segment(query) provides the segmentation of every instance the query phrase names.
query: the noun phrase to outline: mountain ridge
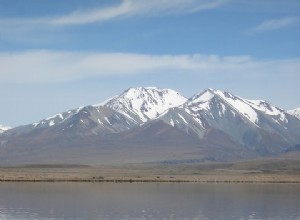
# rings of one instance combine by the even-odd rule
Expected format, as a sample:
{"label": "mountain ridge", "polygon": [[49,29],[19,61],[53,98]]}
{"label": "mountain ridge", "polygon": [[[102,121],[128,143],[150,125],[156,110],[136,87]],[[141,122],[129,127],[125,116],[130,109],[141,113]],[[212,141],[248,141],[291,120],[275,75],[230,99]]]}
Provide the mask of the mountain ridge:
{"label": "mountain ridge", "polygon": [[289,110],[286,112],[296,117],[300,120],[300,107],[292,110]]}
{"label": "mountain ridge", "polygon": [[8,163],[55,163],[59,162],[89,164],[143,162],[172,160],[193,161],[226,161],[278,155],[288,151],[300,143],[300,120],[294,116],[275,106],[263,100],[248,100],[224,91],[209,88],[187,99],[174,90],[154,87],[138,87],[128,89],[121,94],[110,99],[100,104],[81,107],[58,114],[35,123],[11,129],[0,135],[0,165]]}
{"label": "mountain ridge", "polygon": [[12,127],[8,126],[7,126],[0,124],[0,134],[8,130],[12,129]]}

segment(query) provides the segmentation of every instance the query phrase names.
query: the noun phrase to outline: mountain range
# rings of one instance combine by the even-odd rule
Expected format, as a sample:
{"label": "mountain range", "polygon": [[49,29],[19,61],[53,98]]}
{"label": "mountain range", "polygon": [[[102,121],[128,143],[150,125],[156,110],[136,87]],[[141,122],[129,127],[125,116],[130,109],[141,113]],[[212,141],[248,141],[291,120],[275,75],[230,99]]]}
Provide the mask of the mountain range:
{"label": "mountain range", "polygon": [[0,165],[49,164],[86,164],[91,165],[137,163],[187,163],[211,161],[229,161],[280,155],[299,148],[300,140],[300,109],[285,111],[264,100],[248,100],[224,91],[213,89],[207,89],[195,95],[188,99],[171,89],[161,89],[154,87],[129,88],[121,94],[110,99],[100,104],[81,107],[61,113],[35,123],[10,129],[0,128]]}

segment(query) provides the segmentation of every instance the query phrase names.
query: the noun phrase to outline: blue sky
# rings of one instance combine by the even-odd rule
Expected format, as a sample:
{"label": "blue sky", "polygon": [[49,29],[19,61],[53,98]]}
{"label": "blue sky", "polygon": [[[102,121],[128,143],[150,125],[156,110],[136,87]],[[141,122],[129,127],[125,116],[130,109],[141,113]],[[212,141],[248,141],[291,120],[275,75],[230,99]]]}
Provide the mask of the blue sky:
{"label": "blue sky", "polygon": [[300,106],[300,2],[295,0],[137,0],[28,0],[0,0],[0,124],[15,126],[34,122],[60,112],[85,105],[98,103],[121,92],[129,87],[142,86],[155,86],[174,89],[188,97],[209,87],[229,91],[242,97],[252,99],[264,99],[284,109],[292,109]]}

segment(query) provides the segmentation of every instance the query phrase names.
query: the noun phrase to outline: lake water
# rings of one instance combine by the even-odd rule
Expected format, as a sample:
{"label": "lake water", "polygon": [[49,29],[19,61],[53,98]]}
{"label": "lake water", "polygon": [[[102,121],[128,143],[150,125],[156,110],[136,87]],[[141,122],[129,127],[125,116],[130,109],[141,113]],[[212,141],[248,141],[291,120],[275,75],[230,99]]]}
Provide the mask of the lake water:
{"label": "lake water", "polygon": [[276,220],[280,219],[289,220],[300,219],[300,185],[294,184],[216,184],[212,183],[208,184],[142,183],[0,183],[0,219],[10,219],[23,220],[30,219],[35,220],[39,219],[49,220],[59,219],[63,220],[80,219],[122,220],[129,219],[177,219],[222,220],[231,219],[246,220],[263,219]]}

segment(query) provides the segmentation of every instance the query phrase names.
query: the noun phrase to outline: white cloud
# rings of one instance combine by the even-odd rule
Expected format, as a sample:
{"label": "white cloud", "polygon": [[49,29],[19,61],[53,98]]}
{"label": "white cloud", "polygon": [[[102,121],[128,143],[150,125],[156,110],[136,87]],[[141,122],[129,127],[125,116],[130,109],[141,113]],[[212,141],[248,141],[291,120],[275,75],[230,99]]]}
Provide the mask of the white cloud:
{"label": "white cloud", "polygon": [[276,19],[265,21],[260,24],[259,25],[248,30],[247,33],[256,33],[270,31],[296,26],[300,25],[300,18],[298,17],[286,17],[284,18]]}
{"label": "white cloud", "polygon": [[195,74],[195,76],[212,77],[225,76],[232,77],[239,76],[251,78],[261,78],[274,77],[279,75],[283,76],[299,78],[300,62],[300,58],[295,59],[275,60],[258,61],[247,56],[227,57],[222,57],[215,55],[203,55],[199,54],[187,55],[152,55],[138,54],[116,53],[87,53],[81,52],[75,53],[67,52],[45,51],[30,51],[18,53],[0,53],[0,82],[24,83],[55,82],[62,82],[109,76],[113,77],[120,76],[144,74]]}
{"label": "white cloud", "polygon": [[24,19],[12,19],[0,20],[0,24],[5,25],[19,25],[17,26],[26,25],[75,25],[106,21],[109,20],[122,17],[128,17],[140,15],[148,16],[169,14],[192,13],[203,10],[207,10],[219,7],[232,0],[150,0],[122,0],[120,4],[109,7],[93,9],[94,10],[76,11],[69,14],[55,17],[36,18]]}

